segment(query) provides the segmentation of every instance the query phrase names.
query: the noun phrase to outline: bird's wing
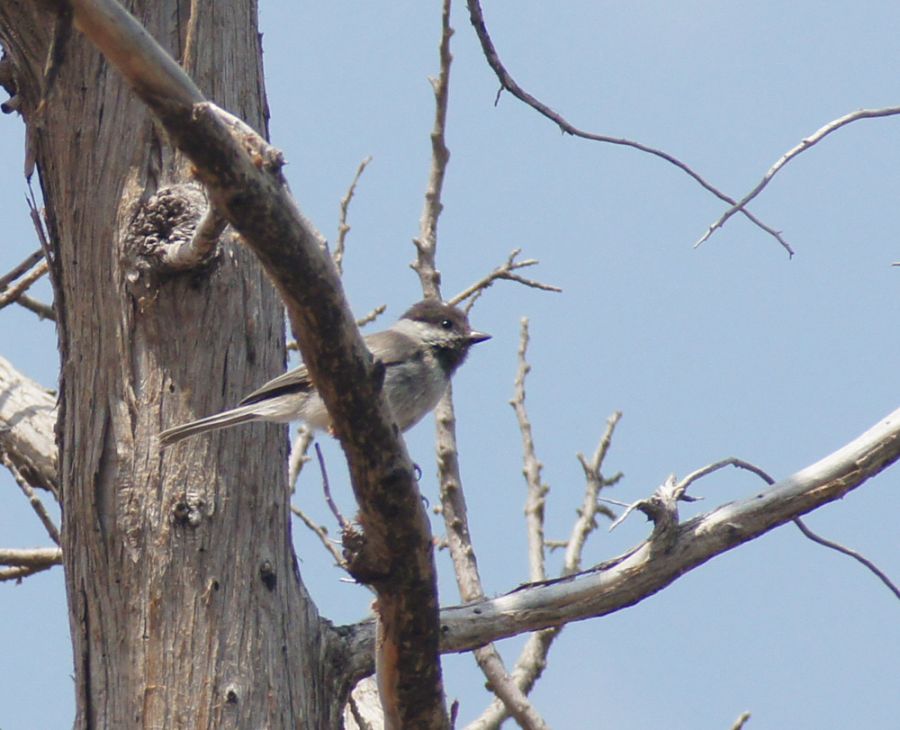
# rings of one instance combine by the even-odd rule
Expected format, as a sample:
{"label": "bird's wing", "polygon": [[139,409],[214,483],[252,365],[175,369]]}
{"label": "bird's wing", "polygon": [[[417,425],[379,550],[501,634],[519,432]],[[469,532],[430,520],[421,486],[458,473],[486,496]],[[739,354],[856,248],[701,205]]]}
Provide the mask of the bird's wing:
{"label": "bird's wing", "polygon": [[246,396],[239,403],[243,406],[281,395],[296,393],[304,393],[313,389],[306,365],[301,365],[274,378]]}
{"label": "bird's wing", "polygon": [[380,360],[386,367],[417,359],[420,355],[422,348],[411,338],[393,331],[382,331],[370,335],[365,338],[365,343],[375,359]]}
{"label": "bird's wing", "polygon": [[[374,357],[389,366],[415,359],[420,349],[412,339],[405,337],[399,337],[394,333],[384,331],[371,334],[365,338],[365,343]],[[242,399],[239,405],[243,406],[281,395],[309,392],[313,387],[306,365],[301,365],[269,381]],[[386,356],[390,350],[390,357]]]}

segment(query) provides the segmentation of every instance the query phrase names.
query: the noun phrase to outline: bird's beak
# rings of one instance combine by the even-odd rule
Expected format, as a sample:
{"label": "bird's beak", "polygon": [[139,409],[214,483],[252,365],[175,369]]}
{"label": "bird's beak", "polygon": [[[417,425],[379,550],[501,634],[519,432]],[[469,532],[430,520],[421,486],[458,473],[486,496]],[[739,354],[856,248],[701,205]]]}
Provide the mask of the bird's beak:
{"label": "bird's beak", "polygon": [[491,335],[473,330],[468,333],[468,339],[470,344],[474,344],[482,342],[491,339]]}

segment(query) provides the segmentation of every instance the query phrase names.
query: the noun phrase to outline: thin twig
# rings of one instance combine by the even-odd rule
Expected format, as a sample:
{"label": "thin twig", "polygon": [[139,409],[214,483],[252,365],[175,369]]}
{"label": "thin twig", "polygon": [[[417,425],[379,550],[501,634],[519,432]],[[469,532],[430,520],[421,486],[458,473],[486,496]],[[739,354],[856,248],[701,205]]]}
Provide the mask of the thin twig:
{"label": "thin twig", "polygon": [[61,545],[59,529],[55,524],[49,514],[45,506],[32,487],[24,477],[16,466],[6,453],[0,453],[0,461],[9,471],[27,499],[29,503],[43,525],[52,541],[57,545]]}
{"label": "thin twig", "polygon": [[577,457],[583,468],[586,483],[584,498],[567,544],[564,562],[563,575],[572,575],[580,570],[584,546],[589,536],[597,527],[596,516],[599,511],[611,519],[615,517],[611,510],[602,506],[599,499],[600,492],[604,487],[613,485],[621,479],[623,474],[619,473],[606,480],[602,475],[601,470],[610,446],[615,429],[622,416],[621,411],[615,411],[607,420],[606,430],[601,438],[590,462],[580,452]]}
{"label": "thin twig", "polygon": [[521,322],[517,372],[514,382],[514,397],[509,401],[516,415],[522,442],[523,462],[523,474],[526,480],[527,490],[525,510],[528,547],[528,560],[531,582],[546,580],[544,544],[544,510],[549,487],[541,481],[541,473],[542,465],[536,455],[531,424],[525,405],[526,392],[525,383],[531,368],[527,360],[527,350],[529,342],[528,318],[522,317]]}
{"label": "thin twig", "polygon": [[[770,485],[775,483],[774,479],[763,470],[749,462],[733,457],[729,457],[695,470],[679,481],[676,480],[674,475],[670,475],[651,497],[643,498],[625,506],[627,507],[609,527],[610,532],[620,525],[633,511],[638,510],[647,513],[657,497],[662,497],[664,501],[669,502],[673,505],[678,501],[693,502],[701,498],[689,496],[685,492],[691,484],[699,479],[728,466],[732,466],[750,471],[758,476]],[[610,502],[614,500],[604,500]]]}
{"label": "thin twig", "polygon": [[326,502],[341,527],[342,531],[350,529],[351,524],[342,514],[334,501],[330,490],[330,486],[324,459],[319,443],[315,442],[315,448],[323,482],[323,491]]}
{"label": "thin twig", "polygon": [[346,238],[351,228],[347,221],[350,202],[352,201],[357,185],[363,173],[367,166],[372,160],[372,156],[368,156],[361,161],[358,167],[354,177],[346,193],[340,201],[340,210],[338,232],[335,248],[332,254],[332,258],[340,276],[344,273],[342,267],[346,243]]}
{"label": "thin twig", "polygon": [[381,304],[362,317],[356,320],[357,326],[361,328],[373,322],[386,311],[386,304]]}
{"label": "thin twig", "polygon": [[6,289],[10,284],[28,271],[40,261],[44,258],[43,250],[39,249],[30,255],[23,261],[12,269],[6,274],[0,277],[0,291]]}
{"label": "thin twig", "polygon": [[1,309],[16,301],[40,278],[48,272],[48,265],[45,259],[32,269],[28,274],[24,276],[13,286],[0,293],[0,309]]}
{"label": "thin twig", "polygon": [[296,484],[303,467],[305,463],[309,461],[308,450],[310,445],[314,439],[314,432],[303,424],[299,429],[291,449],[289,460],[289,484],[292,491],[296,490]]}
{"label": "thin twig", "polygon": [[732,726],[731,730],[742,730],[751,717],[751,713],[749,711],[745,711],[738,717]]}
{"label": "thin twig", "polygon": [[749,462],[733,457],[727,458],[713,463],[696,470],[685,477],[679,482],[678,487],[680,492],[684,493],[690,484],[699,479],[725,467],[730,466],[750,471],[758,476],[770,485],[776,481],[765,471]]}
{"label": "thin twig", "polygon": [[[54,252],[50,245],[42,217],[39,211],[29,173],[27,177],[28,193],[26,200],[33,225],[46,261],[52,264],[56,260]],[[22,295],[19,300],[21,305],[33,311],[42,317],[56,321],[55,310],[46,311],[41,309],[47,306]],[[55,276],[51,275],[50,282],[54,297],[54,302],[60,302],[62,296],[60,286]],[[60,337],[64,337],[64,330],[60,330]]]}
{"label": "thin twig", "polygon": [[291,511],[296,516],[317,536],[322,544],[332,557],[338,567],[347,570],[348,564],[332,539],[329,537],[327,528],[311,519],[302,509],[291,503]]}
{"label": "thin twig", "polygon": [[505,280],[514,281],[529,287],[557,293],[563,291],[558,287],[522,277],[511,272],[524,268],[536,265],[540,262],[535,259],[528,259],[521,261],[515,261],[516,257],[522,252],[517,248],[512,251],[504,264],[500,265],[487,275],[450,299],[448,302],[455,305],[480,293],[485,289],[489,287],[497,280]]}
{"label": "thin twig", "polygon": [[[508,72],[499,57],[488,32],[479,0],[467,0],[471,22],[480,41],[486,60],[497,76],[501,86],[497,96],[497,100],[504,89],[539,113],[557,124],[562,132],[588,140],[629,147],[657,157],[673,165],[688,175],[709,192],[730,205],[737,205],[736,201],[709,183],[689,166],[669,153],[632,140],[587,132],[576,127],[570,123],[558,113],[521,88]],[[740,208],[741,212],[756,225],[773,237],[792,255],[793,251],[778,231],[763,223],[745,208]]]}
{"label": "thin twig", "polygon": [[705,242],[716,230],[720,228],[738,211],[744,211],[745,206],[757,196],[769,183],[776,174],[789,162],[800,154],[813,146],[830,134],[847,125],[858,120],[900,115],[900,107],[889,107],[878,109],[863,109],[843,116],[828,123],[811,135],[803,139],[800,143],[780,157],[769,169],[758,184],[738,202],[732,203],[732,207],[727,210],[711,225],[703,236],[694,244],[695,248]]}
{"label": "thin twig", "polygon": [[452,54],[450,48],[450,39],[454,31],[449,25],[450,1],[445,0],[442,13],[442,35],[439,49],[440,71],[438,77],[430,79],[435,99],[435,117],[431,137],[432,155],[418,237],[413,240],[417,253],[416,260],[410,265],[419,277],[425,298],[440,299],[440,274],[436,268],[436,255],[438,221],[443,208],[441,200],[443,184],[450,155],[445,136]]}
{"label": "thin twig", "polygon": [[793,521],[805,536],[811,540],[826,547],[833,549],[856,560],[866,567],[871,571],[900,599],[900,590],[883,571],[882,571],[871,561],[856,551],[846,547],[838,543],[823,538],[815,533],[807,527],[800,517],[796,517]]}

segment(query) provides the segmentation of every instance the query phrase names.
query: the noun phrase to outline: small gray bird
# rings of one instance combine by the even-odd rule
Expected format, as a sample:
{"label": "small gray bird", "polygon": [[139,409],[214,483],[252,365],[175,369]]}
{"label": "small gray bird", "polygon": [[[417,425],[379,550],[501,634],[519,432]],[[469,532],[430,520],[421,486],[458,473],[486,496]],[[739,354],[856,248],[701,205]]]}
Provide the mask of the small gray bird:
{"label": "small gray bird", "polygon": [[[465,314],[455,306],[433,300],[423,300],[414,305],[389,329],[366,336],[364,340],[372,355],[385,365],[384,394],[395,420],[402,431],[408,430],[433,409],[446,390],[452,375],[464,361],[471,345],[487,340],[491,335],[472,330]],[[160,432],[160,444],[164,448],[192,435],[254,421],[287,422],[301,419],[313,430],[327,430],[331,420],[304,364],[266,383],[244,398],[236,408]]]}

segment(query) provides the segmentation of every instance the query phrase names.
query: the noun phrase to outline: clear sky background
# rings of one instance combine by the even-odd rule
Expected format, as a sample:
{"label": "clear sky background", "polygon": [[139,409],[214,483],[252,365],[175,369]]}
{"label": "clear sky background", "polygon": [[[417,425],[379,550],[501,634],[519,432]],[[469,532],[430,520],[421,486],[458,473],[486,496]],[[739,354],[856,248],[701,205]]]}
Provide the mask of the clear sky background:
{"label": "clear sky background", "polygon": [[[624,411],[605,469],[626,475],[610,496],[629,502],[647,495],[665,479],[728,456],[746,458],[780,479],[840,447],[897,407],[898,403],[900,254],[900,118],[858,122],[793,161],[751,208],[784,235],[797,252],[792,261],[773,239],[738,216],[697,251],[691,246],[724,207],[673,166],[632,150],[573,139],[506,94],[494,105],[497,86],[458,2],[448,135],[451,157],[440,224],[439,263],[449,297],[500,264],[514,247],[542,262],[528,274],[564,288],[558,295],[498,282],[479,302],[470,319],[495,338],[475,349],[455,382],[462,469],[476,549],[487,592],[504,593],[527,579],[520,439],[511,407],[520,317],[532,320],[528,403],[549,494],[547,536],[567,536],[584,486],[576,452],[592,453],[612,410]],[[886,1],[857,3],[769,2],[485,2],[486,19],[501,57],[518,82],[581,128],[638,140],[675,154],[733,197],[745,194],[779,156],[827,122],[856,109],[900,105],[900,4]],[[633,608],[565,628],[533,697],[539,711],[557,728],[722,730],[747,709],[754,714],[747,728],[895,728],[900,711],[900,604],[871,573],[786,526],[702,566]],[[272,141],[286,153],[290,184],[303,210],[334,241],[339,203],[361,159],[373,156],[352,205],[344,287],[357,314],[387,303],[385,324],[421,295],[411,262],[429,161],[433,103],[427,76],[437,73],[440,3],[261,3]],[[62,570],[0,586],[0,726],[5,730],[68,727],[73,717],[72,671]],[[819,533],[860,550],[900,581],[899,472],[897,467],[806,520]],[[0,118],[1,272],[37,248],[24,200],[21,121]],[[323,614],[340,623],[365,617],[371,596],[347,582],[299,522],[293,527],[303,575]],[[0,354],[50,388],[58,370],[53,326],[13,307],[0,312]],[[0,473],[0,546],[45,546],[49,541],[6,472]],[[461,723],[474,719],[489,698],[473,659],[465,655],[444,660],[448,697],[461,700]],[[762,483],[746,473],[721,472],[692,488],[704,500],[681,509],[684,518],[759,491]],[[586,566],[616,555],[647,537],[649,525],[635,514],[610,535],[603,524],[587,546]],[[423,469],[422,491],[437,501],[430,418],[408,434],[409,449]],[[330,526],[316,472],[302,475],[296,501]],[[350,515],[353,508],[334,444],[325,444],[336,497]],[[458,602],[448,558],[440,555],[442,604]],[[510,663],[523,643],[519,638],[500,645]]]}

